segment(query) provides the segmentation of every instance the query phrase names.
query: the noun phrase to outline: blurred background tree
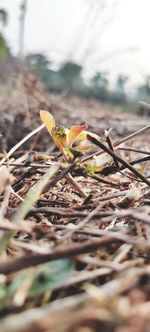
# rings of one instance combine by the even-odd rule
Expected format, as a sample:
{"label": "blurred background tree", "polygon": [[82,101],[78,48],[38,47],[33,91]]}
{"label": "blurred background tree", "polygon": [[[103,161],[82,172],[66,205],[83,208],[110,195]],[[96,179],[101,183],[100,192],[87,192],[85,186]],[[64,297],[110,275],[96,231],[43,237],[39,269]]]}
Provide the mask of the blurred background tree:
{"label": "blurred background tree", "polygon": [[0,83],[2,83],[2,85],[0,87],[2,90],[3,88],[5,89],[4,83],[6,83],[10,73],[10,69],[12,62],[14,66],[14,59],[12,55],[11,56],[11,51],[7,42],[5,35],[5,27],[7,26],[8,22],[8,14],[6,10],[2,8],[0,8]]}
{"label": "blurred background tree", "polygon": [[69,62],[65,62],[60,66],[59,71],[58,73],[61,80],[61,85],[66,89],[70,91],[72,90],[75,91],[80,88],[83,83],[82,77],[81,76],[82,70],[82,66],[77,64],[78,63]]}
{"label": "blurred background tree", "polygon": [[7,11],[1,8],[0,11],[0,61],[1,61],[5,60],[8,54],[9,50],[4,34],[4,30],[3,32],[5,26],[7,25],[8,21],[8,15]]}
{"label": "blurred background tree", "polygon": [[128,76],[120,74],[119,74],[116,81],[116,87],[119,93],[123,93],[121,94],[125,93],[125,87],[127,83],[129,78],[128,77]]}
{"label": "blurred background tree", "polygon": [[107,73],[101,72],[97,72],[91,79],[91,83],[93,87],[97,87],[105,89],[109,88],[108,87],[109,82],[107,77]]}
{"label": "blurred background tree", "polygon": [[40,53],[35,53],[31,54],[28,54],[26,57],[26,63],[28,67],[28,70],[32,71],[35,74],[41,78],[46,83],[48,82],[49,66],[51,62],[50,61],[46,56]]}
{"label": "blurred background tree", "polygon": [[150,101],[150,75],[146,75],[143,80],[143,83],[138,86],[137,91],[137,97],[138,95],[140,99],[145,99],[146,101]]}
{"label": "blurred background tree", "polygon": [[0,22],[2,26],[1,27],[2,30],[2,27],[7,25],[8,21],[8,15],[7,11],[1,8],[0,11]]}

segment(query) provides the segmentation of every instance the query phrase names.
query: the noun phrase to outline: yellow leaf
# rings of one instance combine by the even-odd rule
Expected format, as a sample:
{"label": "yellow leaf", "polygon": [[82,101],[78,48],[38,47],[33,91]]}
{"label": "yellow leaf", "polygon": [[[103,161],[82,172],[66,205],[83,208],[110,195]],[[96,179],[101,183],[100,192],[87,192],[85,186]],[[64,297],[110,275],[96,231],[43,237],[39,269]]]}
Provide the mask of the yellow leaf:
{"label": "yellow leaf", "polygon": [[51,133],[51,135],[54,141],[58,148],[60,148],[62,151],[62,149],[67,147],[67,138],[66,129],[62,126],[58,127],[53,127]]}
{"label": "yellow leaf", "polygon": [[90,134],[91,136],[96,138],[99,139],[99,136],[88,131],[82,131],[75,139],[75,141],[80,141],[87,140],[87,135]]}
{"label": "yellow leaf", "polygon": [[54,126],[55,128],[55,120],[54,118],[48,111],[40,110],[40,116],[42,121],[49,132],[51,135],[51,131]]}
{"label": "yellow leaf", "polygon": [[69,146],[73,144],[74,140],[75,142],[76,140],[81,132],[82,132],[86,129],[87,129],[88,126],[86,124],[84,125],[76,126],[72,126],[70,129],[68,136],[69,142]]}
{"label": "yellow leaf", "polygon": [[82,141],[87,139],[87,133],[89,132],[86,131],[81,132],[76,138],[75,141]]}
{"label": "yellow leaf", "polygon": [[75,146],[73,149],[73,150],[81,152],[88,151],[92,149],[94,147],[92,145],[88,146],[90,145],[81,145],[79,146]]}

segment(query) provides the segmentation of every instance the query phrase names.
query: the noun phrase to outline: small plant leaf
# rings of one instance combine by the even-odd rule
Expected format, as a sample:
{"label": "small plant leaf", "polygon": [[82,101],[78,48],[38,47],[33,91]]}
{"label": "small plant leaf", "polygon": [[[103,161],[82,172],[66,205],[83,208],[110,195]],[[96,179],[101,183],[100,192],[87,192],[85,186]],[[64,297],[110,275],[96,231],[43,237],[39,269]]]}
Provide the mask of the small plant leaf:
{"label": "small plant leaf", "polygon": [[41,110],[40,113],[40,117],[43,123],[51,135],[51,131],[54,126],[55,128],[55,120],[53,116],[47,111]]}
{"label": "small plant leaf", "polygon": [[67,279],[70,275],[73,269],[73,265],[71,261],[67,259],[62,259],[56,261],[42,264],[38,266],[35,276],[35,278],[31,287],[28,294],[28,297],[34,297],[40,295],[49,290],[53,290],[53,289],[64,285]]}
{"label": "small plant leaf", "polygon": [[[55,261],[41,264],[37,266],[33,280],[32,284],[26,296],[28,298],[33,298],[42,294],[48,291],[50,291],[58,287],[65,285],[66,281],[70,275],[73,270],[73,263],[68,259],[63,259]],[[26,269],[13,276],[12,280],[7,285],[7,280],[0,280],[0,305],[3,303],[6,307],[9,302],[19,289],[21,289],[23,284],[27,277],[28,273],[28,269]]]}
{"label": "small plant leaf", "polygon": [[68,148],[64,150],[66,151],[66,153],[70,160],[73,160],[74,159],[74,155],[70,149]]}
{"label": "small plant leaf", "polygon": [[67,147],[67,136],[66,129],[62,126],[58,127],[53,127],[51,133],[51,135],[55,143],[60,150],[61,150]]}
{"label": "small plant leaf", "polygon": [[93,174],[97,172],[101,172],[104,168],[104,166],[98,166],[90,165],[90,163],[87,167],[87,173],[89,174]]}
{"label": "small plant leaf", "polygon": [[[73,143],[73,142],[79,139],[80,140],[86,139],[86,133],[82,133],[82,132],[86,130],[88,127],[88,126],[86,123],[85,125],[77,126],[72,126],[70,129],[68,136],[69,143],[68,143],[70,147]],[[81,133],[83,134],[81,135],[83,136],[79,136]]]}
{"label": "small plant leaf", "polygon": [[72,149],[79,152],[85,152],[90,150],[94,147],[91,145],[79,145],[81,146],[76,146]]}

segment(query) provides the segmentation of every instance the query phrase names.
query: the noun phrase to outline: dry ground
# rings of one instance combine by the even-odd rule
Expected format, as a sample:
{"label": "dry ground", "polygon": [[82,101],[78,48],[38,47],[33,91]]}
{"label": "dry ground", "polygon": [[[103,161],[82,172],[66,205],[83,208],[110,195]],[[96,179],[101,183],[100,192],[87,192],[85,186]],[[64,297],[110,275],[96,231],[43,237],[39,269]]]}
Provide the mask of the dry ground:
{"label": "dry ground", "polygon": [[[150,135],[149,119],[132,114],[124,113],[117,107],[111,107],[91,100],[85,101],[65,95],[57,96],[44,93],[38,85],[25,82],[26,96],[16,89],[7,96],[1,98],[0,105],[1,111],[0,131],[3,135],[1,140],[0,197],[1,204],[0,241],[1,258],[0,265],[0,299],[1,331],[25,332],[23,331],[86,332],[98,331],[109,332],[150,332],[150,267],[149,263],[150,245],[150,162],[150,152],[149,147]],[[53,112],[58,124],[64,125],[69,128],[72,124],[89,123],[89,130],[99,135],[103,146],[95,147],[88,155],[80,156],[71,166],[65,163],[45,129],[44,128],[17,147],[17,143],[41,124],[39,114],[40,107]],[[88,163],[100,163],[102,167],[98,174],[87,173]],[[111,144],[106,139],[104,130],[113,128],[109,137]],[[93,153],[101,154],[97,157],[92,158]]]}

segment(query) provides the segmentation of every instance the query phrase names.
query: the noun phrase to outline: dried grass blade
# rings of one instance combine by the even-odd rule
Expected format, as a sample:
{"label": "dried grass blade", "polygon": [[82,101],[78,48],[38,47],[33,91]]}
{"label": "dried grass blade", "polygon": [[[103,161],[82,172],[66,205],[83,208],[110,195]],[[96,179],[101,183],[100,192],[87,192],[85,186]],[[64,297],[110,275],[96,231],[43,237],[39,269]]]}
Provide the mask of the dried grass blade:
{"label": "dried grass blade", "polygon": [[20,222],[20,220],[23,220],[27,214],[39,198],[45,187],[51,178],[55,175],[59,168],[59,166],[57,165],[53,165],[40,179],[37,183],[30,188],[24,201],[21,205],[17,212],[13,218],[13,221],[16,223]]}
{"label": "dried grass blade", "polygon": [[[32,188],[30,188],[24,201],[21,205],[17,212],[14,216],[13,218],[13,222],[16,224],[19,224],[21,220],[22,221],[33,206],[39,198],[42,192],[47,184],[51,178],[55,175],[59,168],[59,166],[55,165],[53,165],[40,179]],[[9,231],[5,233],[1,239],[0,244],[0,251],[1,253],[5,249],[9,242],[12,236],[16,235],[16,231]]]}
{"label": "dried grass blade", "polygon": [[20,141],[14,146],[11,149],[6,155],[6,156],[1,159],[0,161],[0,165],[2,165],[7,159],[8,158],[22,145],[29,139],[34,135],[44,128],[44,125],[43,125],[39,126],[39,127],[35,129],[27,135]]}

